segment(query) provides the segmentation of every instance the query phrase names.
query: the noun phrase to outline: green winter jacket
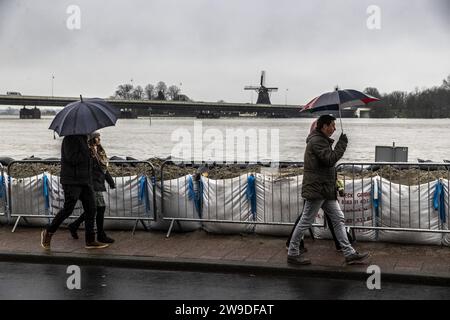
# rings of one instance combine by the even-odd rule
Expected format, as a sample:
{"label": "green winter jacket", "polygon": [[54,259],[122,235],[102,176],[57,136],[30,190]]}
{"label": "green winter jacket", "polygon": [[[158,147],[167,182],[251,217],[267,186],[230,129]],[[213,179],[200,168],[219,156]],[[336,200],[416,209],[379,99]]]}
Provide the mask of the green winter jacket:
{"label": "green winter jacket", "polygon": [[304,174],[302,186],[302,198],[309,200],[316,200],[320,199],[327,200],[337,200],[336,177],[335,163],[343,156],[347,146],[347,142],[339,139],[333,151],[332,145],[334,140],[329,138],[319,130],[315,130],[307,137],[307,145],[304,157]]}

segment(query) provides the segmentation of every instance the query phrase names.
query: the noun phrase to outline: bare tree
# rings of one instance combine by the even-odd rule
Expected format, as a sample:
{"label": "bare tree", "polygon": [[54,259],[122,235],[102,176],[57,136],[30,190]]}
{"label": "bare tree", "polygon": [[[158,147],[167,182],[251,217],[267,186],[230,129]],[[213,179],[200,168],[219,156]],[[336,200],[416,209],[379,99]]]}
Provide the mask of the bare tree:
{"label": "bare tree", "polygon": [[445,89],[450,89],[450,75],[448,75],[446,79],[443,80],[442,87]]}
{"label": "bare tree", "polygon": [[148,84],[145,88],[144,91],[145,95],[148,100],[153,100],[155,97],[155,89],[153,85],[152,84]]}
{"label": "bare tree", "polygon": [[125,99],[129,99],[131,98],[131,94],[133,89],[133,85],[129,84],[122,84],[121,86],[120,84],[115,92],[115,96],[116,98]]}
{"label": "bare tree", "polygon": [[178,97],[181,90],[175,85],[171,85],[168,89],[167,95],[168,95],[171,100],[178,100]]}
{"label": "bare tree", "polygon": [[[156,90],[158,93],[158,99],[162,99],[160,98],[164,97],[163,101],[165,98],[167,90],[167,86],[164,81],[159,81],[156,86]],[[162,96],[161,94],[162,92]]]}
{"label": "bare tree", "polygon": [[138,100],[142,100],[144,96],[144,92],[143,88],[139,85],[133,90],[131,95],[132,99]]}
{"label": "bare tree", "polygon": [[376,98],[381,98],[381,94],[379,92],[377,88],[373,87],[368,87],[364,89],[364,93],[368,94]]}

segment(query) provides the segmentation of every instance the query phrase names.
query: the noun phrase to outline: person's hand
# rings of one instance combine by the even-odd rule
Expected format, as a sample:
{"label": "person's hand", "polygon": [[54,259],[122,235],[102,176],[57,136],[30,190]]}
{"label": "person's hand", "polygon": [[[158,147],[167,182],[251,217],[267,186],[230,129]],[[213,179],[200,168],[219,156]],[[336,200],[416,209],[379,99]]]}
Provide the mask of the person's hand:
{"label": "person's hand", "polygon": [[111,189],[115,189],[116,187],[115,183],[111,183],[109,184],[110,188]]}
{"label": "person's hand", "polygon": [[348,143],[348,139],[346,134],[342,133],[341,134],[339,138],[339,142],[340,141],[347,143]]}

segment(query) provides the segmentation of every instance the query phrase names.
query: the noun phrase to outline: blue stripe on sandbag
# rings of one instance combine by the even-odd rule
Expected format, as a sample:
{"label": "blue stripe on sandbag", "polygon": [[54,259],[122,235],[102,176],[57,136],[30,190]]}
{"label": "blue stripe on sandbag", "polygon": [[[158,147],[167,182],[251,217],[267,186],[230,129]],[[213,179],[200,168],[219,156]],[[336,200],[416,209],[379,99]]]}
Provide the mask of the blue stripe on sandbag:
{"label": "blue stripe on sandbag", "polygon": [[150,207],[149,194],[147,182],[147,177],[143,175],[139,178],[138,187],[138,199],[140,204],[142,204],[142,201],[144,201],[146,213],[149,213],[150,211]]}
{"label": "blue stripe on sandbag", "polygon": [[433,198],[433,206],[435,210],[438,210],[438,214],[441,221],[441,222],[445,223],[446,222],[445,201],[444,187],[441,181],[442,180],[438,180],[436,184],[435,190]]}
{"label": "blue stripe on sandbag", "polygon": [[193,201],[194,203],[195,208],[200,219],[202,219],[203,198],[203,183],[201,179],[201,177],[198,182],[199,184],[198,188],[198,192],[195,192],[194,187],[194,182],[191,175],[190,177],[189,175],[188,182],[188,199]]}
{"label": "blue stripe on sandbag", "polygon": [[4,191],[4,180],[3,175],[0,175],[0,198],[3,198],[4,193],[3,189]]}
{"label": "blue stripe on sandbag", "polygon": [[49,185],[48,187],[49,182],[48,178],[46,174],[43,174],[43,195],[45,202],[45,209],[49,209]]}
{"label": "blue stripe on sandbag", "polygon": [[252,174],[248,177],[247,182],[248,184],[247,189],[247,193],[246,191],[247,198],[250,202],[251,210],[252,217],[254,222],[256,219],[256,207],[257,209],[256,202],[256,191],[255,180],[256,180],[253,174]]}

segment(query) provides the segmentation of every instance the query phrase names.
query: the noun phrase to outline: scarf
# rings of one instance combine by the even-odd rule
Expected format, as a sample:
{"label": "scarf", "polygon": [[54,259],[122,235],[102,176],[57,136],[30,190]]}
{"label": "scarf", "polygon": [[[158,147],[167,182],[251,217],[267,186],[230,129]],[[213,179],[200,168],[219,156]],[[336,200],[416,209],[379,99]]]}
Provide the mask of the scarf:
{"label": "scarf", "polygon": [[94,145],[91,145],[90,147],[93,158],[95,158],[99,164],[102,170],[105,171],[108,169],[108,165],[109,165],[107,156],[105,151],[101,144],[96,145],[96,149]]}

